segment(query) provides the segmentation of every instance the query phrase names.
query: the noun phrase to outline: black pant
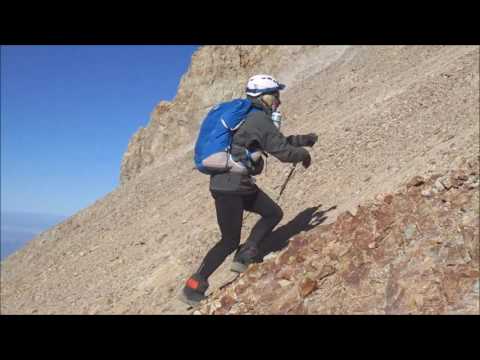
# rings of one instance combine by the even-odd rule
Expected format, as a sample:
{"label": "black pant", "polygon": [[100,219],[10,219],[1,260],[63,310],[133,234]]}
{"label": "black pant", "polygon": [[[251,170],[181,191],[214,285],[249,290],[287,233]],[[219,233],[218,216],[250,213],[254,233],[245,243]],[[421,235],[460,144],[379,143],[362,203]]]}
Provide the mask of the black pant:
{"label": "black pant", "polygon": [[257,192],[251,195],[227,194],[212,193],[215,203],[218,223],[221,231],[222,238],[207,254],[197,272],[197,274],[206,279],[219,267],[230,254],[238,248],[240,241],[244,210],[259,214],[261,217],[252,230],[246,242],[246,244],[258,247],[259,243],[272,232],[273,228],[281,221],[283,214],[281,209],[269,196],[259,189]]}

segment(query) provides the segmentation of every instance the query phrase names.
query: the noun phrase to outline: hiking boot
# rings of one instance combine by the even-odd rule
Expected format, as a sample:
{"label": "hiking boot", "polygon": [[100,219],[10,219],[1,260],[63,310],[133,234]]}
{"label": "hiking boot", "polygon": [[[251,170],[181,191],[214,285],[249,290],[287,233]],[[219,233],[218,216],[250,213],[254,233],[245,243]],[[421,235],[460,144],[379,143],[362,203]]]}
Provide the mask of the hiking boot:
{"label": "hiking boot", "polygon": [[257,248],[253,246],[241,245],[235,255],[231,267],[231,271],[239,273],[245,272],[250,264],[262,262],[262,259]]}
{"label": "hiking boot", "polygon": [[187,281],[179,297],[179,300],[189,305],[193,306],[198,305],[201,301],[206,299],[205,292],[209,286],[208,282],[198,275],[194,273]]}

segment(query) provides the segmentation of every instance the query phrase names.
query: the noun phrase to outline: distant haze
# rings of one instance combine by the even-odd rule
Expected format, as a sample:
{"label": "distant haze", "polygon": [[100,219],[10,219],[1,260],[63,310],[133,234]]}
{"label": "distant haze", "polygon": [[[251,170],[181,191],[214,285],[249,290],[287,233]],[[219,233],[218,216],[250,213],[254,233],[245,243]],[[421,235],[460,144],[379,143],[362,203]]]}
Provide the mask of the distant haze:
{"label": "distant haze", "polygon": [[0,243],[1,247],[1,260],[5,259],[9,255],[23,247],[26,243],[42,232],[52,227],[66,219],[66,216],[54,214],[46,214],[26,212],[1,212],[1,224],[0,228],[1,232],[1,239]]}

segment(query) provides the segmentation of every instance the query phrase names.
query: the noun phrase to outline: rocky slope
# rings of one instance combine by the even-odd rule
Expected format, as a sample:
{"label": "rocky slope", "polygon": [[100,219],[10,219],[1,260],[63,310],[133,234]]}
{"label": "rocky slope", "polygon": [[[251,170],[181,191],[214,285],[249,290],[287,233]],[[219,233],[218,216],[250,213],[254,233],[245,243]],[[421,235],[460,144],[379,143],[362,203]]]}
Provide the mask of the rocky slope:
{"label": "rocky slope", "polygon": [[285,250],[273,255],[261,264],[252,265],[241,277],[224,290],[214,294],[195,314],[446,314],[479,314],[479,225],[478,158],[467,163],[464,168],[442,175],[438,174],[426,180],[416,176],[395,194],[379,194],[375,202],[358,208],[355,215],[349,212],[342,213],[333,224],[319,226],[308,234],[295,236]]}
{"label": "rocky slope", "polygon": [[[364,206],[380,194],[395,193],[416,175],[426,179],[460,169],[473,172],[479,151],[479,46],[206,46],[193,55],[191,67],[182,79],[176,98],[170,103],[161,102],[154,111],[149,126],[134,134],[123,160],[119,187],[55,228],[45,232],[1,264],[1,313],[127,313],[187,313],[187,308],[176,299],[186,277],[196,269],[205,253],[219,238],[214,209],[208,190],[208,178],[192,169],[192,148],[199,122],[213,103],[242,93],[246,79],[253,73],[269,72],[288,85],[283,97],[282,110],[286,118],[283,130],[285,134],[317,132],[320,140],[311,151],[313,162],[308,170],[297,168],[279,202],[285,213],[276,238],[271,239],[272,249],[279,250],[293,237],[304,231],[291,245],[298,250],[304,244],[308,260],[320,262],[310,271],[311,288],[320,288],[302,305],[293,300],[300,311],[319,313],[403,312],[426,313],[475,312],[475,302],[468,299],[478,293],[478,274],[471,271],[479,259],[472,247],[478,247],[478,212],[470,212],[478,198],[478,188],[468,189],[478,175],[471,174],[456,191],[469,196],[464,213],[453,205],[447,213],[453,223],[443,224],[444,211],[437,194],[429,199],[412,192],[406,197],[418,205],[396,205],[396,200],[380,209],[395,220],[394,233],[377,242],[375,208]],[[256,179],[259,185],[275,199],[290,168],[269,156],[266,172]],[[212,292],[231,277],[228,260],[211,278]],[[348,305],[340,298],[338,308],[329,307],[337,296],[348,291],[360,299],[378,303],[367,306],[364,300],[356,300],[358,305]],[[417,219],[442,241],[437,248],[419,234]],[[300,274],[304,264],[293,270],[289,293],[278,292],[288,298],[304,279]],[[429,225],[424,213],[405,221],[407,211],[415,212],[416,206],[431,213],[436,225]],[[463,224],[465,214],[473,217],[464,225],[473,230],[473,240],[454,230],[456,224]],[[463,261],[450,268],[446,262],[451,247],[459,250]],[[334,235],[334,228],[358,227],[342,243]],[[454,269],[469,275],[458,279],[458,285],[437,285],[453,281],[448,272]],[[246,312],[266,312],[255,299],[248,303],[249,290],[245,290],[246,298],[239,298],[239,303],[255,304],[260,307]],[[251,271],[266,277],[272,259]],[[257,218],[253,214],[245,220],[243,239]],[[368,244],[355,237],[360,228],[375,234],[366,236]],[[439,305],[429,306],[427,287]],[[413,277],[417,287],[405,291]],[[325,295],[330,297],[324,307],[313,303],[326,301]],[[441,298],[439,288],[451,293]],[[320,251],[322,256],[312,257],[310,252]],[[401,239],[406,230],[413,237]],[[295,311],[288,306],[278,312]],[[411,306],[411,299],[415,299],[420,305]],[[247,311],[233,308],[218,311]],[[280,276],[272,266],[272,276]],[[237,289],[238,282],[226,291]],[[381,299],[381,292],[391,294]]]}

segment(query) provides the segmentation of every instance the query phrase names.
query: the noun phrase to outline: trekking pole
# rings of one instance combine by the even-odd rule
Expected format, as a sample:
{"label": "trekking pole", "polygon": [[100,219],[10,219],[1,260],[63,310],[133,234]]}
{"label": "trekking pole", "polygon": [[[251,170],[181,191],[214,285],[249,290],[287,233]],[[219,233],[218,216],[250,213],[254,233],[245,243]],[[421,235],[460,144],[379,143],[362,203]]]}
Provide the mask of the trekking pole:
{"label": "trekking pole", "polygon": [[295,163],[292,167],[286,179],[281,188],[278,196],[276,200],[278,202],[282,194],[285,189],[287,184],[291,177],[293,173],[296,168],[297,163]]}
{"label": "trekking pole", "polygon": [[[276,202],[278,202],[280,198],[280,197],[285,189],[287,184],[291,177],[296,167],[297,163],[295,163],[292,167],[287,177],[280,190],[278,197],[277,196]],[[248,213],[243,219],[244,221],[248,218],[251,213]]]}

